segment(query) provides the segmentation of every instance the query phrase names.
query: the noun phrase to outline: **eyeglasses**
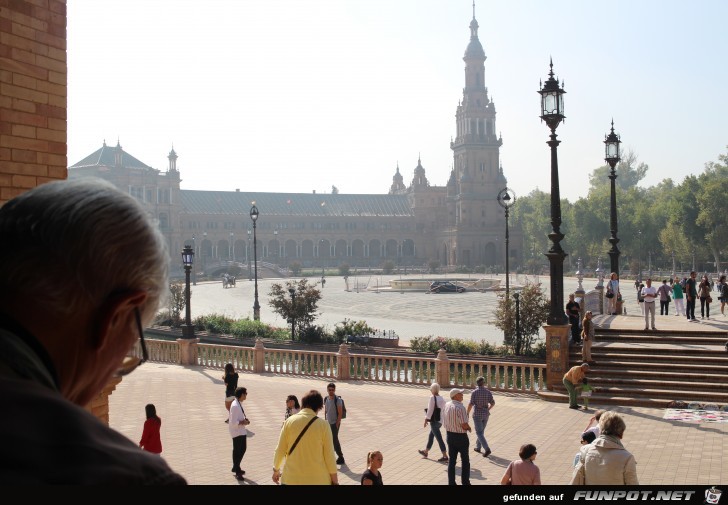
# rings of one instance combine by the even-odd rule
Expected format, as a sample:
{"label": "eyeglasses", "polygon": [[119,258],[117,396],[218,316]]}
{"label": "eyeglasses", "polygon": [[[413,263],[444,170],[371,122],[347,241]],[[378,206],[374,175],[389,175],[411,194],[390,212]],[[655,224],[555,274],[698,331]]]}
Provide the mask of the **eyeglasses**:
{"label": "eyeglasses", "polygon": [[135,310],[135,317],[137,329],[139,335],[142,354],[141,358],[134,356],[126,356],[121,365],[117,370],[115,375],[118,377],[122,377],[130,373],[143,363],[148,360],[148,352],[145,344],[143,327],[142,325],[140,312],[138,306]]}

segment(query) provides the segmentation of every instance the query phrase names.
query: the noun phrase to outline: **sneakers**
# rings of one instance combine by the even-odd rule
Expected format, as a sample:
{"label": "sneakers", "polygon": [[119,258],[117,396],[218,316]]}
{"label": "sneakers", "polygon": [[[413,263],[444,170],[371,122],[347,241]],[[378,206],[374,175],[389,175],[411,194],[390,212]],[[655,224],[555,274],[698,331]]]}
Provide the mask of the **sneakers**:
{"label": "sneakers", "polygon": [[480,453],[481,451],[481,449],[479,448],[474,448],[474,450],[473,448],[474,452]]}
{"label": "sneakers", "polygon": [[337,464],[341,465],[345,464],[345,460],[344,460],[343,456],[341,456],[337,458],[336,463]]}
{"label": "sneakers", "polygon": [[422,450],[418,450],[418,453],[424,457],[422,458],[428,458],[428,451]]}
{"label": "sneakers", "polygon": [[572,409],[579,409],[582,408],[578,405],[570,405],[569,408]]}
{"label": "sneakers", "polygon": [[648,331],[649,329],[650,328],[646,327],[645,326],[644,331]]}
{"label": "sneakers", "polygon": [[652,327],[653,332],[654,331],[658,329],[656,327]]}
{"label": "sneakers", "polygon": [[493,452],[488,448],[483,455],[486,458]]}

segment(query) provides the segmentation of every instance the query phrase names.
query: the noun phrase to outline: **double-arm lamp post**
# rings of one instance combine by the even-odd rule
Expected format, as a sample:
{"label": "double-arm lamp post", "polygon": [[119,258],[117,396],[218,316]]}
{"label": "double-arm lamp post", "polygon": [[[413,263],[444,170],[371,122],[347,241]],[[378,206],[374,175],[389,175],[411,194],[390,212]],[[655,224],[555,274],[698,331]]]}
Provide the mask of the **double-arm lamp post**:
{"label": "double-arm lamp post", "polygon": [[191,310],[190,301],[191,297],[190,286],[190,275],[194,261],[194,252],[191,246],[186,245],[182,252],[182,261],[185,272],[185,279],[186,283],[185,294],[185,324],[182,330],[182,338],[189,339],[194,338],[194,328],[191,323]]}
{"label": "double-arm lamp post", "polygon": [[559,242],[565,237],[560,231],[561,219],[557,148],[560,142],[555,132],[561,121],[565,119],[564,112],[564,92],[558,79],[554,79],[553,64],[551,60],[548,80],[542,84],[542,88],[538,91],[541,96],[541,119],[546,122],[551,132],[550,139],[547,143],[551,149],[551,219],[552,231],[548,236],[553,244],[546,255],[550,263],[550,311],[547,321],[547,325],[568,325],[568,320],[564,312],[563,293],[563,263],[566,255]]}
{"label": "double-arm lamp post", "polygon": [[612,245],[609,251],[611,272],[620,273],[619,266],[619,260],[620,252],[617,245],[619,241],[617,237],[618,226],[616,200],[616,190],[615,188],[617,175],[615,171],[616,164],[620,161],[620,136],[615,134],[613,121],[612,119],[611,132],[605,136],[605,161],[609,164],[611,171],[609,176],[611,189],[610,198],[610,226],[611,236],[609,241]]}
{"label": "double-arm lamp post", "polygon": [[253,307],[254,313],[254,321],[260,321],[260,307],[258,297],[258,286],[257,263],[257,245],[256,226],[256,222],[259,216],[259,211],[255,204],[253,204],[250,210],[250,216],[253,223],[253,254],[255,282],[254,289],[254,303]]}

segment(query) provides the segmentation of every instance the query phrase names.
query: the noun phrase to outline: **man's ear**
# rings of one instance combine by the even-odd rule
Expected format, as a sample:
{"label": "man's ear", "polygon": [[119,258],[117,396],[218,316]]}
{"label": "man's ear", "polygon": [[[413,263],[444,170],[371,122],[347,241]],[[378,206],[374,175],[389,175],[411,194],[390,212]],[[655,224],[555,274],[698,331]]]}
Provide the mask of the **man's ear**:
{"label": "man's ear", "polygon": [[148,296],[146,291],[142,290],[130,290],[112,294],[108,297],[97,310],[95,320],[96,324],[92,333],[91,346],[96,350],[103,348],[107,344],[109,336],[114,335],[122,328],[129,324],[130,316],[133,319],[134,310],[141,307]]}

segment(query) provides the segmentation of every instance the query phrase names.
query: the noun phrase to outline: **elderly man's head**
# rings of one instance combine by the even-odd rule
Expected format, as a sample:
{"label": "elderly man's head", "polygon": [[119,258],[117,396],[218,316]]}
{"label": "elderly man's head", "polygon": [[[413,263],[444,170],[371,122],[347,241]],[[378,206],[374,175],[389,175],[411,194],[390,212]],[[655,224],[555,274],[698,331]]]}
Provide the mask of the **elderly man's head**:
{"label": "elderly man's head", "polygon": [[167,294],[168,256],[166,241],[149,215],[137,200],[105,181],[94,177],[45,183],[14,198],[0,208],[0,241],[6,246],[0,248],[0,307],[37,338],[49,354],[58,374],[59,387],[65,398],[84,406],[99,393],[138,338],[137,313],[140,324],[148,323],[159,308],[161,299]]}

